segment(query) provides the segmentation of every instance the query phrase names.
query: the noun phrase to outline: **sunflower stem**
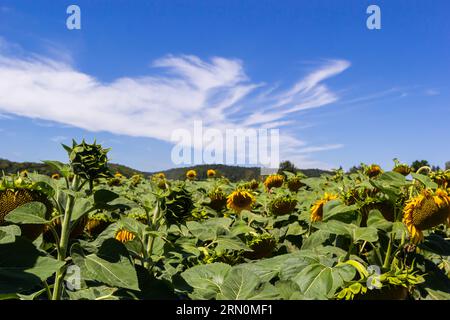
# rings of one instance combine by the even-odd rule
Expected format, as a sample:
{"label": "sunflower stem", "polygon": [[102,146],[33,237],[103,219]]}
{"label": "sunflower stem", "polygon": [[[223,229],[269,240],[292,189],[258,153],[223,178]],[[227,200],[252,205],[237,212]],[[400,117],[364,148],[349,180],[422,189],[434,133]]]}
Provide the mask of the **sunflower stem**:
{"label": "sunflower stem", "polygon": [[[59,245],[58,260],[64,262],[66,258],[70,234],[71,220],[75,199],[73,195],[69,194],[66,205],[62,224],[60,241]],[[62,284],[66,267],[66,265],[64,265],[58,269],[56,273],[54,286],[52,300],[60,300],[62,293]],[[74,175],[74,178],[72,182],[71,190],[75,192],[79,190],[79,180],[77,175]]]}
{"label": "sunflower stem", "polygon": [[[144,267],[149,270],[151,270],[150,269],[152,265],[150,262],[153,250],[154,245],[155,235],[153,234],[149,234],[150,238],[147,242],[146,254],[147,256]],[[156,225],[158,221],[159,213],[159,201],[157,201],[156,204],[155,208],[153,212],[152,221],[152,226],[151,224],[152,231],[156,231],[158,228]]]}
{"label": "sunflower stem", "polygon": [[388,269],[390,260],[390,258],[392,251],[392,247],[393,243],[392,234],[391,236],[388,245],[387,251],[386,254],[383,265],[383,269]]}

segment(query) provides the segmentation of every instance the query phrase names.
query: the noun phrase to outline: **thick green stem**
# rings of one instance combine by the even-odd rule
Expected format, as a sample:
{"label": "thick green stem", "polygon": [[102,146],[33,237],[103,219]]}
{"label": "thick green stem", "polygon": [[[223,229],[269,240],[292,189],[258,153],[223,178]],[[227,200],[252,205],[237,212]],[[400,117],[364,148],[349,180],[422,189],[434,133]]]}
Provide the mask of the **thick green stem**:
{"label": "thick green stem", "polygon": [[[145,262],[145,268],[150,269],[152,265],[150,262],[154,244],[155,237],[154,234],[150,234],[149,237],[151,238],[147,240],[147,245],[146,252],[147,258]],[[159,216],[159,201],[157,201],[155,208],[153,212],[151,227],[152,231],[156,231],[158,229],[157,224],[156,226]]]}
{"label": "thick green stem", "polygon": [[[72,212],[75,200],[73,195],[69,194],[66,204],[61,230],[61,235],[60,239],[58,256],[58,260],[64,262],[66,258],[68,247],[70,232]],[[56,274],[55,283],[53,293],[52,300],[60,300],[62,293],[62,286],[66,267],[65,265],[58,269]],[[79,185],[79,181],[77,175],[75,175],[72,184],[72,191],[77,192]]]}
{"label": "thick green stem", "polygon": [[351,253],[352,252],[354,247],[354,243],[352,239],[352,242],[349,247],[349,249],[346,256],[344,260],[345,261],[349,260]]}
{"label": "thick green stem", "polygon": [[392,245],[393,241],[392,236],[389,241],[389,242],[386,254],[383,265],[383,269],[388,269],[391,255],[392,251]]}

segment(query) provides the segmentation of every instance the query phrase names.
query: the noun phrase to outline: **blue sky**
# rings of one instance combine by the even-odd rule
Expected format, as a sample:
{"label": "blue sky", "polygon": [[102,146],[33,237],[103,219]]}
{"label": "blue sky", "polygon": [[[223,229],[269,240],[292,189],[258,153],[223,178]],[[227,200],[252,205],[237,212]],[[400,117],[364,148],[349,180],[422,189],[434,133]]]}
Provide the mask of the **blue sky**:
{"label": "blue sky", "polygon": [[[120,1],[104,0],[88,1],[0,0],[0,135],[0,157],[17,161],[66,160],[65,151],[58,145],[76,139],[96,140],[113,149],[110,154],[112,161],[147,171],[155,171],[172,167],[170,134],[173,130],[191,127],[194,120],[201,120],[209,128],[280,128],[281,158],[293,160],[299,167],[348,168],[361,162],[379,163],[389,169],[395,156],[403,162],[424,159],[442,167],[450,158],[449,138],[450,100],[450,2],[445,0],[423,1],[410,0],[370,1],[250,1]],[[71,3],[81,7],[81,30],[68,30],[66,9]],[[381,30],[368,30],[366,9],[372,3],[381,7]]]}

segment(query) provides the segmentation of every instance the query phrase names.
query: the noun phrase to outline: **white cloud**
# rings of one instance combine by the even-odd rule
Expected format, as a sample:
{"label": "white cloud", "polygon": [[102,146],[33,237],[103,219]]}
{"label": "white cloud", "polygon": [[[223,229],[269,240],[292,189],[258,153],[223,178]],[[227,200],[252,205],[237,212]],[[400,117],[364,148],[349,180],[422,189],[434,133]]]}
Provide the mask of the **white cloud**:
{"label": "white cloud", "polygon": [[428,89],[425,91],[425,95],[430,96],[435,96],[440,94],[440,92],[438,90],[434,89]]}
{"label": "white cloud", "polygon": [[[194,120],[203,120],[203,127],[222,129],[260,127],[271,128],[283,125],[288,127],[292,123],[291,114],[313,108],[318,108],[336,101],[339,97],[322,82],[340,73],[349,67],[349,62],[341,60],[328,61],[285,91],[259,83],[253,83],[245,73],[242,61],[217,57],[205,61],[195,56],[166,56],[155,61],[151,66],[165,71],[142,77],[122,77],[109,82],[101,82],[93,76],[76,70],[70,63],[70,59],[57,60],[31,54],[26,58],[18,58],[4,52],[0,47],[0,112],[40,120],[49,121],[93,131],[103,131],[137,137],[150,137],[169,142],[174,129],[184,129],[192,131]],[[329,148],[331,146],[308,146],[292,133],[284,135],[281,143],[283,153],[290,157],[300,154],[303,162],[311,163],[307,153]],[[303,150],[296,150],[296,146],[303,146]]]}
{"label": "white cloud", "polygon": [[54,136],[56,137],[52,137],[51,140],[52,141],[58,143],[60,143],[68,139],[67,137],[63,136]]}

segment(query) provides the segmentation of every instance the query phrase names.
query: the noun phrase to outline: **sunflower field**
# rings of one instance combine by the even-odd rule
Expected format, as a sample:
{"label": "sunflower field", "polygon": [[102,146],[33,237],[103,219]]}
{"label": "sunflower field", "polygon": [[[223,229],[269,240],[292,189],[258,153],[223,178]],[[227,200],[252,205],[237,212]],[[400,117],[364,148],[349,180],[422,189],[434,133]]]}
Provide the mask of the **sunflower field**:
{"label": "sunflower field", "polygon": [[425,166],[413,172],[409,166],[397,162],[386,171],[376,165],[367,165],[357,172],[348,174],[341,170],[316,178],[285,172],[250,181],[231,182],[214,170],[208,170],[207,179],[199,180],[194,170],[187,171],[184,181],[168,180],[162,173],[147,177],[136,175],[129,178],[108,170],[108,150],[97,144],[74,143],[64,147],[68,154],[68,162],[45,161],[55,170],[53,176],[27,172],[3,176],[0,185],[0,299],[45,300],[163,299],[272,300],[332,299],[337,300],[410,299],[450,299],[450,233],[448,227],[450,220],[450,172],[434,172]]}

